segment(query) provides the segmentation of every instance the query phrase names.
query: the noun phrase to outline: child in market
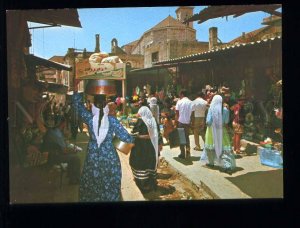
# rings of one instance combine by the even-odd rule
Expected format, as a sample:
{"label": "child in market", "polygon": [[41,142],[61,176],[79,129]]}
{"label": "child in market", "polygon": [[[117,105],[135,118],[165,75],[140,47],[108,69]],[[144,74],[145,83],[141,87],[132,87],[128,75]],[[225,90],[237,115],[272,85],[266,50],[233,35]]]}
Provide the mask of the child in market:
{"label": "child in market", "polygon": [[174,125],[171,117],[169,113],[163,113],[163,136],[166,140],[168,145],[169,143],[169,137],[170,131],[171,133],[174,129]]}
{"label": "child in market", "polygon": [[240,144],[242,133],[243,135],[243,127],[244,119],[243,110],[242,110],[245,99],[244,97],[240,97],[235,105],[232,106],[231,109],[233,112],[233,116],[234,116],[232,124],[234,132],[233,141],[233,145],[235,154],[239,154],[241,153],[240,150],[241,144]]}

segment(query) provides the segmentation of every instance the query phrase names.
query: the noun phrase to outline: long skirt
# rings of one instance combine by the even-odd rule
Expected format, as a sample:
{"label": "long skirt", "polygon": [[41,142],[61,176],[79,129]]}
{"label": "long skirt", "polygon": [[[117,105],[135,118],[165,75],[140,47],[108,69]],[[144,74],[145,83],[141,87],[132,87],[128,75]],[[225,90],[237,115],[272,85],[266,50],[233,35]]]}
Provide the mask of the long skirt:
{"label": "long skirt", "polygon": [[156,176],[157,172],[156,165],[156,157],[155,150],[152,144],[150,139],[142,139],[136,138],[135,142],[135,146],[132,148],[129,159],[129,163],[131,167],[133,173],[134,179],[138,187],[142,190],[145,188],[145,190],[149,188],[156,183]]}
{"label": "long skirt", "polygon": [[201,156],[201,160],[211,165],[216,165],[221,167],[225,169],[234,169],[236,166],[235,158],[231,148],[231,143],[229,135],[225,126],[223,126],[222,148],[222,153],[219,159],[216,155],[216,154],[214,146],[213,137],[212,127],[208,126],[206,130],[205,139],[205,143],[204,150]]}

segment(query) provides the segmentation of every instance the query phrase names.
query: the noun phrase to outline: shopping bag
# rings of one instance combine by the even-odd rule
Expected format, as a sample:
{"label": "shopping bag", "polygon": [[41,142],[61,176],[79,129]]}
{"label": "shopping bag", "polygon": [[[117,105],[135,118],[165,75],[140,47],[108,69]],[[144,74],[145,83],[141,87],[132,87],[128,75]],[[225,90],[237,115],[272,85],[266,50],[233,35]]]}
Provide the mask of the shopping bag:
{"label": "shopping bag", "polygon": [[181,145],[186,145],[186,140],[185,135],[184,128],[178,128],[174,129],[171,133],[170,131],[169,138],[169,144],[171,149],[177,147],[179,147]]}

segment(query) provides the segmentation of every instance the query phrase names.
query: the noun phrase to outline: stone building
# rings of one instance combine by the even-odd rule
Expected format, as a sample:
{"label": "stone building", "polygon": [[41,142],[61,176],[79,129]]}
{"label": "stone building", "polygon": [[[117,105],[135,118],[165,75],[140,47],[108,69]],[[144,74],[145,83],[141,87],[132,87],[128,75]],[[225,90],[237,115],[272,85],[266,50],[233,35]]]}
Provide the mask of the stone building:
{"label": "stone building", "polygon": [[229,42],[229,44],[246,43],[252,42],[260,40],[265,39],[276,37],[282,35],[282,26],[281,21],[282,23],[282,18],[278,16],[272,15],[272,16],[264,18],[261,24],[266,26],[250,32],[248,33],[243,32],[242,35]]}
{"label": "stone building", "polygon": [[144,67],[146,68],[151,67],[153,62],[156,62],[196,53],[208,50],[208,42],[198,42],[196,39],[196,31],[193,27],[193,22],[183,23],[186,18],[193,15],[193,11],[194,7],[185,6],[177,7],[176,13],[177,17],[176,19],[169,15],[169,16],[153,27],[145,32],[144,33],[139,40],[137,40],[125,45],[121,47],[127,54],[140,55],[144,55]]}
{"label": "stone building", "polygon": [[[108,54],[111,56],[115,55],[120,57],[121,60],[125,63],[126,63],[128,70],[130,69],[139,68],[143,68],[144,66],[144,56],[140,54],[126,54],[131,52],[127,52],[120,47],[118,46],[118,42],[116,38],[113,38],[111,42],[111,53]],[[128,45],[127,50],[131,50],[130,47],[130,45]]]}

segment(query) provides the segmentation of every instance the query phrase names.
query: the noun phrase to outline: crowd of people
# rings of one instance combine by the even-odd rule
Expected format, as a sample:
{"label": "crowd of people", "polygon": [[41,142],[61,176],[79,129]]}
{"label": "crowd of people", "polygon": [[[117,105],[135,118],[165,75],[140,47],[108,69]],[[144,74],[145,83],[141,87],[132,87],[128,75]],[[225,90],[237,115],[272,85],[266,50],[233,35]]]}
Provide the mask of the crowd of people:
{"label": "crowd of people", "polygon": [[[128,100],[127,106],[137,107],[144,106],[148,107],[157,123],[163,127],[162,136],[168,145],[169,141],[169,134],[177,128],[183,128],[186,144],[180,146],[180,154],[177,156],[182,159],[189,159],[191,155],[191,147],[189,137],[190,133],[194,135],[194,140],[195,144],[193,149],[197,151],[203,151],[201,158],[208,167],[219,166],[222,171],[231,174],[235,168],[235,154],[241,154],[241,146],[240,142],[243,131],[243,125],[244,117],[242,110],[245,98],[241,96],[234,101],[230,100],[228,94],[229,89],[225,86],[218,89],[207,84],[204,89],[195,94],[188,94],[187,90],[181,89],[178,95],[168,96],[162,98],[157,93],[153,94],[144,94],[141,96],[134,95],[132,101]],[[137,125],[141,125],[139,119],[133,128],[136,132]],[[204,143],[203,149],[201,148],[200,139],[200,135]]]}
{"label": "crowd of people", "polygon": [[[116,137],[127,144],[134,144],[129,157],[129,162],[136,185],[140,188],[143,193],[155,190],[157,186],[157,170],[160,156],[163,146],[169,143],[169,135],[177,128],[183,128],[186,145],[180,145],[180,153],[178,157],[182,159],[189,159],[191,155],[190,134],[194,135],[195,143],[192,150],[202,151],[201,161],[205,162],[207,167],[219,166],[222,172],[232,173],[235,167],[235,154],[239,153],[240,146],[239,142],[242,129],[242,119],[239,115],[244,99],[239,99],[237,103],[230,107],[226,102],[226,96],[221,92],[214,89],[208,85],[203,91],[191,96],[183,88],[177,95],[162,97],[157,94],[149,94],[149,96],[140,96],[134,99],[124,98],[108,98],[104,95],[94,95],[93,103],[88,100],[84,103],[82,94],[75,91],[71,98],[64,104],[58,104],[49,99],[43,111],[43,116],[47,131],[44,135],[42,148],[49,152],[48,164],[68,163],[68,174],[71,184],[79,184],[79,202],[115,201],[121,200],[121,166],[119,158],[113,143],[113,138]],[[89,139],[86,158],[81,172],[81,163],[77,153],[70,149],[68,138],[76,139],[76,134],[83,130],[83,122],[88,131]],[[118,119],[118,113],[124,110],[123,104],[127,110],[127,116],[131,115],[137,119],[132,128],[131,132],[128,132]],[[232,141],[229,128],[230,111],[234,116],[232,125],[234,129],[233,146],[234,150],[232,150]],[[200,135],[204,143],[204,147],[200,143]]]}

